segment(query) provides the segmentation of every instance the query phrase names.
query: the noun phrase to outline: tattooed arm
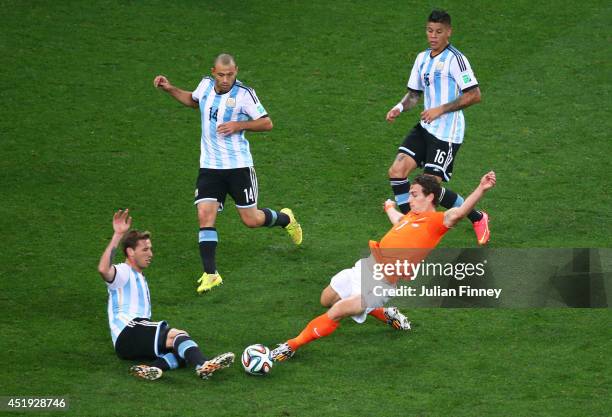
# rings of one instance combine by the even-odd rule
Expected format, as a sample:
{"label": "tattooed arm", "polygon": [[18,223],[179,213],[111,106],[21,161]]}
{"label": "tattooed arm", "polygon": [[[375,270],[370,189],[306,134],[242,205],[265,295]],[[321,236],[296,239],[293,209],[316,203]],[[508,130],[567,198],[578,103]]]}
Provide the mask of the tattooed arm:
{"label": "tattooed arm", "polygon": [[481,100],[481,95],[479,87],[475,87],[465,92],[456,99],[450,102],[434,108],[427,109],[421,113],[421,119],[427,123],[430,123],[439,117],[443,114],[460,110],[467,107],[480,102]]}
{"label": "tattooed arm", "polygon": [[113,219],[113,225],[114,233],[110,243],[107,246],[100,259],[98,267],[98,272],[106,282],[113,282],[116,273],[113,261],[118,247],[123,237],[129,229],[131,225],[132,219],[129,215],[128,208],[124,211],[120,210],[115,213]]}
{"label": "tattooed arm", "polygon": [[408,91],[399,103],[390,110],[387,114],[386,119],[388,122],[392,122],[398,117],[401,112],[406,111],[411,109],[417,105],[422,94],[422,92],[417,90],[408,89]]}

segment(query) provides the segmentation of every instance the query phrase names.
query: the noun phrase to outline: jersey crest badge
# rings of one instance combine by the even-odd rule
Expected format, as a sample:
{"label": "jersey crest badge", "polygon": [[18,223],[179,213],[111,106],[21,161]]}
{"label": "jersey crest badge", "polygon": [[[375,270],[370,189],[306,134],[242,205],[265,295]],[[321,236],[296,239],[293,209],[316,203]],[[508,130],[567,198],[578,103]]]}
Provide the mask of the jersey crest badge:
{"label": "jersey crest badge", "polygon": [[437,63],[435,69],[437,71],[442,71],[444,67],[444,63],[445,62],[441,61]]}
{"label": "jersey crest badge", "polygon": [[231,97],[227,99],[226,104],[227,107],[235,107],[236,105],[236,100],[233,98]]}

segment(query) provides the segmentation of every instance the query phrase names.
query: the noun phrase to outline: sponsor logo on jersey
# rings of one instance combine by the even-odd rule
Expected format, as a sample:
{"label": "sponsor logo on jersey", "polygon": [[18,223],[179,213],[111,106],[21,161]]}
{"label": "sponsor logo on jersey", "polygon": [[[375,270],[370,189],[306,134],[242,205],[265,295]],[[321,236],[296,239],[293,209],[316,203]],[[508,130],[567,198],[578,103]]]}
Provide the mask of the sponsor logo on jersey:
{"label": "sponsor logo on jersey", "polygon": [[464,74],[462,77],[464,83],[469,83],[471,80],[470,76],[468,74]]}

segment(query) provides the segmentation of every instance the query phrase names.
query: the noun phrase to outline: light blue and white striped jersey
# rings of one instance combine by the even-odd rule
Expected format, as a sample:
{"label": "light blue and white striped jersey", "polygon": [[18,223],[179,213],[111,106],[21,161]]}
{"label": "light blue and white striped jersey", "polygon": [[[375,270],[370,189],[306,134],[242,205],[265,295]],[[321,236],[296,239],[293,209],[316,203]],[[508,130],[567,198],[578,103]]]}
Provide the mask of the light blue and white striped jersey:
{"label": "light blue and white striped jersey", "polygon": [[254,90],[244,85],[238,79],[228,93],[218,95],[214,88],[214,80],[209,77],[204,77],[192,94],[193,100],[199,103],[202,124],[200,168],[229,169],[253,166],[253,161],[248,142],[243,131],[230,135],[224,136],[217,133],[217,126],[228,121],[237,121],[256,120],[267,115],[266,111],[259,101]]}
{"label": "light blue and white striped jersey", "polygon": [[114,345],[120,333],[133,318],[151,318],[151,313],[150,296],[147,282],[143,274],[134,270],[128,263],[114,264],[116,272],[113,282],[107,283],[107,287],[109,296],[108,301],[108,316],[112,339]]}
{"label": "light blue and white striped jersey", "polygon": [[[413,66],[408,83],[408,88],[424,92],[424,108],[427,109],[439,106],[455,100],[465,91],[478,86],[478,82],[466,57],[459,51],[449,44],[441,53],[432,58],[430,54],[431,50],[429,48],[418,55]],[[463,111],[459,110],[454,112],[446,113],[430,123],[420,122],[423,128],[439,139],[445,141],[455,143],[462,143],[464,138],[465,126]]]}

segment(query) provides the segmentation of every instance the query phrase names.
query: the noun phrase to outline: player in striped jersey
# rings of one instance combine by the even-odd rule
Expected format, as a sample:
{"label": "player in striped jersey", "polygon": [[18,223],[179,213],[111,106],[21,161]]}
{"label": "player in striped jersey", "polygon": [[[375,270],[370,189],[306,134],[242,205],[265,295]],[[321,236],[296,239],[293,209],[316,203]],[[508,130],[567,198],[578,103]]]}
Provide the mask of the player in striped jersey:
{"label": "player in striped jersey", "polygon": [[163,89],[184,106],[201,109],[201,139],[200,168],[196,186],[195,199],[200,227],[199,236],[199,245],[204,274],[198,279],[197,293],[202,293],[208,291],[222,283],[222,279],[217,270],[215,255],[218,242],[218,235],[215,225],[217,213],[222,210],[228,192],[235,202],[239,214],[243,223],[250,228],[279,226],[285,229],[295,244],[300,245],[302,241],[302,230],[291,209],[285,208],[277,211],[269,208],[258,209],[258,183],[245,131],[261,132],[271,130],[273,126],[272,122],[253,89],[243,84],[236,79],[238,68],[233,57],[227,53],[217,56],[211,69],[212,77],[204,77],[193,92],[182,90],[172,85],[166,77],[160,75],[154,78],[154,86]]}
{"label": "player in striped jersey", "polygon": [[[133,230],[129,231],[132,220],[127,209],[115,213],[113,219],[113,237],[100,258],[98,271],[106,283],[108,291],[108,314],[113,344],[118,357],[129,360],[142,359],[154,361],[152,363],[133,366],[129,371],[135,376],[149,380],[159,379],[165,371],[187,365],[194,367],[197,375],[203,379],[208,379],[215,371],[231,366],[235,357],[231,351],[209,359],[204,356],[198,346],[185,331],[169,327],[166,321],[151,322],[151,309],[149,289],[143,270],[148,267],[153,256],[150,233]],[[113,264],[113,259],[121,242],[126,259],[124,263]]]}
{"label": "player in striped jersey", "polygon": [[[435,10],[429,16],[426,29],[427,37],[430,47],[417,55],[408,82],[408,91],[401,101],[388,112],[386,118],[391,123],[403,112],[416,106],[421,96],[424,95],[424,110],[421,114],[421,121],[411,130],[398,150],[396,158],[389,169],[389,180],[399,208],[405,214],[409,208],[409,195],[410,183],[407,176],[416,168],[421,167],[424,173],[435,176],[440,181],[447,181],[451,179],[454,161],[464,137],[465,123],[462,109],[480,102],[480,92],[477,80],[466,57],[448,42],[452,32],[450,16],[445,11]],[[489,241],[488,214],[482,211],[473,210],[468,215],[477,237],[478,244],[483,245]],[[448,188],[443,188],[439,204],[447,209],[460,206],[463,201],[462,197]]]}
{"label": "player in striped jersey", "polygon": [[297,349],[315,340],[333,334],[342,319],[352,317],[355,322],[362,323],[371,315],[399,330],[410,330],[410,321],[395,307],[382,308],[389,298],[379,292],[383,289],[388,290],[396,289],[397,276],[386,276],[380,280],[375,279],[373,264],[392,266],[395,262],[407,260],[413,265],[419,263],[434,249],[449,230],[470,212],[487,191],[494,187],[496,183],[495,173],[491,171],[483,176],[478,186],[461,205],[442,212],[435,211],[441,189],[439,182],[429,175],[420,175],[416,177],[410,189],[410,211],[406,214],[397,211],[393,202],[389,200],[385,207],[385,211],[392,225],[391,229],[384,235],[380,242],[370,241],[371,257],[357,261],[354,267],[341,271],[332,278],[329,285],[321,292],[321,304],[330,309],[309,322],[305,328],[295,337],[281,344],[270,353],[274,361],[283,361],[292,357]]}

